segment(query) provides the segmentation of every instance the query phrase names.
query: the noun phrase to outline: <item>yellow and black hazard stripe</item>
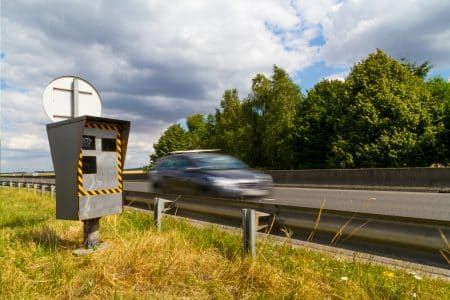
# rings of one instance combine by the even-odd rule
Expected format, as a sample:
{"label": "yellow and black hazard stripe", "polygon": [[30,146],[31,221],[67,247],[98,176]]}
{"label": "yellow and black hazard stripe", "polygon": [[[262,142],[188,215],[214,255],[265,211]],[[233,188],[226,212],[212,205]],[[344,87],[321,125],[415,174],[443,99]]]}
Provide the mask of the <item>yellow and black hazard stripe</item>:
{"label": "yellow and black hazard stripe", "polygon": [[95,122],[87,122],[85,126],[85,127],[89,128],[93,128],[107,130],[113,130],[117,132],[120,129],[119,126],[111,124],[99,123]]}
{"label": "yellow and black hazard stripe", "polygon": [[117,149],[118,167],[117,165],[118,171],[118,189],[119,189],[121,193],[123,189],[123,171],[122,148],[122,138],[121,131],[117,129],[116,132],[116,145]]}
{"label": "yellow and black hazard stripe", "polygon": [[107,130],[112,130],[116,132],[116,144],[118,163],[117,169],[118,173],[118,187],[111,189],[103,189],[99,190],[85,191],[83,187],[83,170],[82,172],[83,162],[82,163],[83,156],[81,151],[80,153],[77,172],[78,171],[77,177],[78,181],[78,196],[88,196],[108,194],[119,193],[123,193],[123,170],[122,147],[122,140],[121,127],[116,125],[89,122],[84,126],[88,128],[93,128]]}
{"label": "yellow and black hazard stripe", "polygon": [[103,189],[99,190],[85,191],[83,190],[78,192],[78,196],[88,196],[101,195],[110,194],[119,193],[123,192],[118,188],[115,188],[113,189]]}
{"label": "yellow and black hazard stripe", "polygon": [[83,191],[84,191],[83,186],[83,179],[82,174],[83,176],[83,169],[82,171],[83,165],[83,155],[81,151],[80,152],[78,164],[77,173],[78,192],[79,197],[80,196],[80,192]]}

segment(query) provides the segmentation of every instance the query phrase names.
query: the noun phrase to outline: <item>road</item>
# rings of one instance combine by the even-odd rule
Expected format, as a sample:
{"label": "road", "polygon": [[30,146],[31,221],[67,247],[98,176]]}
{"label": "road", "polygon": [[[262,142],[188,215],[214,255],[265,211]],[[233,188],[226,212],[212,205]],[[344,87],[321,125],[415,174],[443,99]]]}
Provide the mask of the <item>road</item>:
{"label": "road", "polygon": [[[324,209],[353,212],[384,215],[443,221],[450,222],[450,194],[446,193],[414,192],[385,191],[353,190],[322,189],[314,188],[275,187],[272,194],[271,198],[260,200],[262,202],[268,202],[275,204],[300,207],[320,208],[323,203]],[[149,192],[150,188],[148,182],[138,181],[129,181],[124,183],[125,190]]]}

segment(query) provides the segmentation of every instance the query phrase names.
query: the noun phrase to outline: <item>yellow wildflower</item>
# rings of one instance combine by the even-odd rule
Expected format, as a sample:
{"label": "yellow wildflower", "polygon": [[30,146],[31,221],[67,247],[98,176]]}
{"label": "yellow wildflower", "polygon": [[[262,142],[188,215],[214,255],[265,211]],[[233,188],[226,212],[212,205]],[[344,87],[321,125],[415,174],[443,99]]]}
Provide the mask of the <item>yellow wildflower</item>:
{"label": "yellow wildflower", "polygon": [[385,277],[392,278],[395,276],[393,272],[385,271],[384,270],[383,274]]}

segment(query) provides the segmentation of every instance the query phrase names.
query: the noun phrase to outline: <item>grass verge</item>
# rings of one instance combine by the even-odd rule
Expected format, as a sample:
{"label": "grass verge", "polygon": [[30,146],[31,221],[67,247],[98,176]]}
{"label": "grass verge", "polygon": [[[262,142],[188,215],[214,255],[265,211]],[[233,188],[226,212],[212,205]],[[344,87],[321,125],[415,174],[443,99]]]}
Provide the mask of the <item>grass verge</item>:
{"label": "grass verge", "polygon": [[256,260],[242,256],[240,235],[224,232],[213,226],[201,228],[192,226],[186,221],[168,217],[164,219],[161,233],[156,232],[152,226],[153,220],[149,215],[133,211],[126,211],[121,215],[101,218],[101,239],[112,245],[109,249],[82,257],[73,256],[72,250],[80,247],[82,242],[82,222],[55,220],[54,203],[47,197],[8,188],[0,188],[0,299],[53,299],[57,298],[122,299],[150,298],[165,299],[179,298],[198,299],[324,299],[449,299],[450,283],[375,265],[338,260],[326,255],[303,249],[294,249],[289,244],[277,245],[267,242],[258,243]]}

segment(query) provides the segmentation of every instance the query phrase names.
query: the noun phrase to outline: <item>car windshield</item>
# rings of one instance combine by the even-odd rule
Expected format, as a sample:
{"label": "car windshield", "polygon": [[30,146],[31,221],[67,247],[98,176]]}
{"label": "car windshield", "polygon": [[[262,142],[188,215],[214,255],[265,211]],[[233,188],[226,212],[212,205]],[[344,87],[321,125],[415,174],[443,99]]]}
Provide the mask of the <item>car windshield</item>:
{"label": "car windshield", "polygon": [[193,157],[196,166],[202,169],[216,170],[223,169],[243,169],[249,167],[245,163],[231,156],[226,155],[208,154],[198,154]]}

